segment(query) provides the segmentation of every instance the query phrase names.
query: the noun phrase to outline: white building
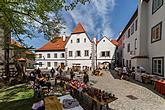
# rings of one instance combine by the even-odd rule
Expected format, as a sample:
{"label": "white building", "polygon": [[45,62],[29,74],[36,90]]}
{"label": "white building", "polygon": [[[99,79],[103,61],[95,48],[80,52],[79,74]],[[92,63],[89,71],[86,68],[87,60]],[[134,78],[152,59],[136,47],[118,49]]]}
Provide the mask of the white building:
{"label": "white building", "polygon": [[[82,69],[87,67],[91,68],[90,67],[96,68],[96,66],[97,66],[95,62],[97,61],[97,64],[106,63],[112,63],[112,57],[114,53],[116,45],[115,42],[116,44],[115,40],[110,41],[107,37],[103,37],[100,41],[96,41],[95,39],[95,43],[92,41],[90,39],[85,30],[81,24],[79,22],[71,34],[70,37],[66,37],[64,36],[60,38],[56,38],[54,41],[50,41],[42,47],[36,50],[37,60],[36,58],[36,63],[40,64],[36,67],[51,69],[50,68],[59,66],[66,67],[77,67],[80,69]],[[93,46],[96,46],[94,49]],[[96,54],[97,51],[97,56]]]}
{"label": "white building", "polygon": [[69,39],[65,47],[66,53],[67,53],[66,57],[67,61],[66,65],[67,67],[78,66],[82,69],[82,68],[88,66],[86,67],[91,67],[92,60],[91,57],[92,48],[92,44],[89,37],[88,36],[85,31],[83,27],[79,22],[78,24],[74,30],[71,34]]}
{"label": "white building", "polygon": [[[105,35],[97,44],[97,51],[96,49],[97,53],[97,64],[99,65],[101,65],[110,66],[107,68],[111,67],[113,68],[113,64],[115,63],[115,59],[113,59],[113,56],[115,52],[115,50],[117,43],[116,44],[115,40],[111,40],[111,42]],[[108,65],[111,64],[112,64],[112,65]]]}
{"label": "white building", "polygon": [[122,49],[123,54],[123,58],[119,60],[123,60],[123,65],[125,65],[129,67],[133,67],[142,66],[146,69],[147,72],[158,75],[163,76],[165,76],[164,70],[165,66],[164,63],[165,51],[164,47],[165,37],[164,39],[165,33],[164,29],[165,25],[165,12],[164,14],[165,6],[163,0],[139,0],[138,4],[138,8],[134,15],[132,17],[129,22],[124,29],[121,35],[119,36],[118,41],[122,41],[122,44],[120,44],[120,48],[122,45],[123,51]]}
{"label": "white building", "polygon": [[62,36],[64,37],[58,37],[55,39],[51,41],[50,41],[46,44],[40,48],[36,50],[36,63],[38,64],[37,67],[45,69],[49,69],[60,66],[63,67],[64,67],[65,63],[65,45],[69,37],[68,37]]}

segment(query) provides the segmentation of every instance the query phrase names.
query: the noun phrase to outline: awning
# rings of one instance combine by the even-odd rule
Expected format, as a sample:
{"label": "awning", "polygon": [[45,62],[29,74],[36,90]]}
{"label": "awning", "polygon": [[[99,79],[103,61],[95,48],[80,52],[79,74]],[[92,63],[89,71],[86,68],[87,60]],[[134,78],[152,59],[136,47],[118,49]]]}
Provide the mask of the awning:
{"label": "awning", "polygon": [[17,61],[26,61],[26,59],[24,58],[16,58]]}

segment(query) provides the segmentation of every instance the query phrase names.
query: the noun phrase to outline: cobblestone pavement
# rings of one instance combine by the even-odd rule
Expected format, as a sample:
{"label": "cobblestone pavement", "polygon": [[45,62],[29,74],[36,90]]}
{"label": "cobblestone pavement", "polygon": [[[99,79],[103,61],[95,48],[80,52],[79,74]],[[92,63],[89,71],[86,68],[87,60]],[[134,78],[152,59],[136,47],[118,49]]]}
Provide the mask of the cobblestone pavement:
{"label": "cobblestone pavement", "polygon": [[[108,92],[110,92],[114,94],[118,99],[115,101],[109,104],[109,107],[114,110],[165,110],[165,99],[157,94],[156,94],[150,90],[145,87],[142,86],[138,84],[130,82],[130,81],[115,79],[109,71],[101,71],[103,72],[103,76],[90,76],[90,80],[96,81],[96,84],[95,82],[94,87],[102,89]],[[133,100],[127,97],[127,95],[132,95],[138,99]]]}

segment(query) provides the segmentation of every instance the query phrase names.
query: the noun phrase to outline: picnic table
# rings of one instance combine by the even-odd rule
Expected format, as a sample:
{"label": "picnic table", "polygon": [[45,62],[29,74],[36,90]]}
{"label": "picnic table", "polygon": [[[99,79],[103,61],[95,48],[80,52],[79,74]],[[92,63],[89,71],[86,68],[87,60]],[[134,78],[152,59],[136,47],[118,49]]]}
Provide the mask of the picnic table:
{"label": "picnic table", "polygon": [[45,110],[63,110],[62,104],[60,102],[56,96],[49,96],[44,99],[45,105]]}

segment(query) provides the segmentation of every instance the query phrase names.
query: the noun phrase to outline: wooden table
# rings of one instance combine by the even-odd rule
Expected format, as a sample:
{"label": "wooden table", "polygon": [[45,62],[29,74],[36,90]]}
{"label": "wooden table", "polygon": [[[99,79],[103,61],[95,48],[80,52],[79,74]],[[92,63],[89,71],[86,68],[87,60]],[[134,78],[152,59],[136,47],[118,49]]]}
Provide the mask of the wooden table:
{"label": "wooden table", "polygon": [[106,105],[106,109],[108,110],[109,107],[108,104],[118,99],[119,98],[114,97],[113,99],[113,97],[106,101],[106,102],[102,100],[100,102],[96,97],[92,97],[87,94],[88,93],[83,93],[83,95],[85,95],[90,98],[92,99],[92,108],[91,109],[93,110],[95,103],[97,104],[95,105],[100,104],[100,110],[102,110],[102,106]]}
{"label": "wooden table", "polygon": [[56,96],[49,96],[44,99],[45,105],[45,110],[63,110],[63,108]]}

